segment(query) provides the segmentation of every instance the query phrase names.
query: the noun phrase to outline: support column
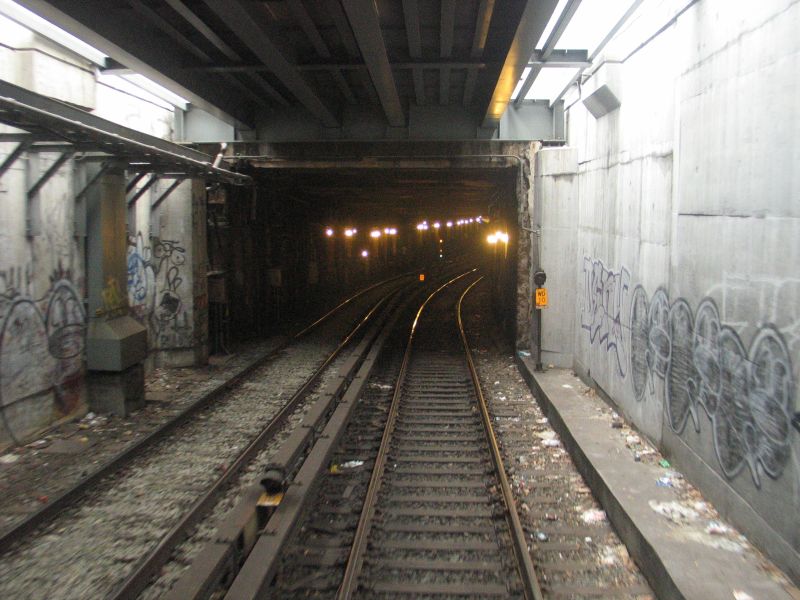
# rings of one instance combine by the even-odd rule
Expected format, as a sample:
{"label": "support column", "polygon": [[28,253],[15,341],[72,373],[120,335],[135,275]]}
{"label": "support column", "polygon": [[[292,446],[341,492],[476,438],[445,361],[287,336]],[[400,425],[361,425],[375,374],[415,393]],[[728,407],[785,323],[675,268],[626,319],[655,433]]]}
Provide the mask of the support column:
{"label": "support column", "polygon": [[87,259],[88,313],[87,354],[89,405],[94,410],[124,415],[144,406],[144,371],[143,364],[147,351],[147,336],[145,328],[130,316],[126,291],[127,273],[126,246],[126,205],[124,172],[120,166],[108,170],[87,194]]}
{"label": "support column", "polygon": [[183,182],[158,208],[149,251],[149,265],[155,281],[155,297],[148,317],[151,345],[155,366],[180,367],[206,364],[208,359],[208,311],[206,194],[205,181],[200,178]]}

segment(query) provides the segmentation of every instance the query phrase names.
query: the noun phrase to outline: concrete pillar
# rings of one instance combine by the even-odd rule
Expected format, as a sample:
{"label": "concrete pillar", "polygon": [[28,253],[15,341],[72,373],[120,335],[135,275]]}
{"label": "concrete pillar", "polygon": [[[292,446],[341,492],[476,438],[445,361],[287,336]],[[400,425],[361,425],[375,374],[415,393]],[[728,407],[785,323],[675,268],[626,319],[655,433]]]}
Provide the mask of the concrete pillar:
{"label": "concrete pillar", "polygon": [[576,267],[580,270],[576,248],[579,216],[578,191],[578,150],[571,147],[542,148],[537,154],[535,163],[534,196],[537,202],[536,221],[541,229],[540,256],[540,266],[547,273],[548,307],[542,310],[542,363],[567,368],[573,367],[576,309],[578,301]]}
{"label": "concrete pillar", "polygon": [[126,183],[123,169],[110,169],[87,196],[87,263],[88,313],[87,354],[89,405],[94,410],[124,415],[144,405],[144,375],[143,362],[147,352],[146,329],[130,316],[126,290],[127,273],[126,258]]}
{"label": "concrete pillar", "polygon": [[129,268],[138,265],[145,270],[145,277],[153,283],[154,294],[145,316],[149,331],[155,366],[178,367],[206,364],[208,357],[208,313],[206,192],[204,179],[195,179],[184,182],[162,203],[154,220],[154,229],[141,260],[129,260]]}

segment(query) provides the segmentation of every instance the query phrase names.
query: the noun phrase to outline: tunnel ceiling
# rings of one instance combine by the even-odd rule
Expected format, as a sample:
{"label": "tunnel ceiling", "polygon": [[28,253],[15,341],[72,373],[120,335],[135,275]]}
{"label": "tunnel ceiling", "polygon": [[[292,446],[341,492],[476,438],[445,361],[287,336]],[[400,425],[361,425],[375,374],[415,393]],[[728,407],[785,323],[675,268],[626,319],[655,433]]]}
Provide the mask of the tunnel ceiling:
{"label": "tunnel ceiling", "polygon": [[[407,127],[411,105],[461,106],[485,128],[495,127],[557,4],[557,0],[283,0],[20,0],[20,3],[100,49],[124,67],[140,72],[206,109],[218,109],[244,123],[253,124],[259,116],[290,108],[304,111],[325,129],[342,127],[344,112],[357,120],[359,113],[373,114],[378,106],[390,128]],[[443,129],[451,115],[446,111],[439,116]],[[430,132],[435,138],[436,123]]]}
{"label": "tunnel ceiling", "polygon": [[491,168],[479,169],[403,169],[377,168],[373,169],[264,169],[255,175],[256,181],[270,190],[275,198],[307,203],[323,219],[329,218],[349,220],[353,223],[397,225],[411,224],[421,219],[442,219],[488,215],[493,205],[512,202],[515,197],[516,170]]}

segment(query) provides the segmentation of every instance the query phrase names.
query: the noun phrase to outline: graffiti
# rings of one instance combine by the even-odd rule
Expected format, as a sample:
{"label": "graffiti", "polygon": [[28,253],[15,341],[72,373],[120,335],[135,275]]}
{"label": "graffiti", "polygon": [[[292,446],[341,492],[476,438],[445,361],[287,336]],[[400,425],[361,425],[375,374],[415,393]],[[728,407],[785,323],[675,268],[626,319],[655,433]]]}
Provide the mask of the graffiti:
{"label": "graffiti", "polygon": [[49,291],[39,299],[31,296],[29,279],[22,285],[27,268],[5,273],[0,278],[4,284],[0,299],[0,406],[7,406],[17,401],[47,393],[52,393],[56,410],[60,417],[71,413],[79,404],[82,381],[83,355],[85,341],[86,317],[81,299],[71,280],[70,273],[59,268],[51,278]]}
{"label": "graffiti", "polygon": [[136,317],[147,326],[155,347],[179,347],[191,344],[188,312],[181,298],[183,279],[181,272],[186,260],[184,248],[177,241],[161,240],[155,241],[152,246],[145,245],[142,234],[138,233],[136,238],[129,241],[127,267],[128,271],[128,301]]}
{"label": "graffiti", "polygon": [[710,421],[715,453],[723,474],[731,480],[747,467],[756,487],[760,487],[762,472],[773,478],[779,478],[790,457],[790,434],[792,429],[794,384],[789,350],[779,331],[773,325],[761,325],[747,350],[735,329],[721,323],[718,309],[711,297],[702,300],[694,314],[687,300],[679,299],[671,304],[665,290],[660,287],[649,301],[643,287],[637,286],[632,295],[630,307],[630,371],[634,395],[640,402],[647,393],[654,395],[656,380],[663,381],[664,406],[669,425],[678,434],[682,434],[690,420],[695,431],[700,433],[704,414]]}
{"label": "graffiti", "polygon": [[583,301],[581,315],[581,326],[588,332],[590,344],[597,344],[607,352],[613,354],[619,376],[625,377],[628,364],[626,341],[623,331],[622,315],[630,284],[630,274],[624,267],[617,273],[607,269],[601,261],[584,257],[583,269],[584,279]]}

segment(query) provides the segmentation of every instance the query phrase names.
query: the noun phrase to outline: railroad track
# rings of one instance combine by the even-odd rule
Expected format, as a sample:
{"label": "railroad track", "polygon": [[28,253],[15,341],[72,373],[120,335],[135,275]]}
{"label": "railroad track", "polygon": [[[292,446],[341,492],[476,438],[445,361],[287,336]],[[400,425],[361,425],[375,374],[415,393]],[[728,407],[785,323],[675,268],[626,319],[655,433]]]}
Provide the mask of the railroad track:
{"label": "railroad track", "polygon": [[[414,597],[540,597],[527,548],[478,382],[453,305],[469,290],[469,271],[441,286],[406,321],[413,333],[394,347],[406,346],[405,353],[395,352],[355,392],[361,400],[341,403],[272,515],[258,520],[255,539],[245,543],[247,526],[239,526],[237,536],[230,535],[232,525],[249,522],[234,510],[219,526],[216,539],[233,555],[237,547],[247,546],[235,568],[213,582],[198,583],[210,564],[222,563],[209,546],[204,559],[198,561],[166,598],[222,598],[237,600],[271,597],[289,598]],[[256,499],[262,490],[254,489],[250,496]]]}
{"label": "railroad track", "polygon": [[[251,368],[232,387],[221,389],[193,407],[58,499],[49,510],[36,515],[4,536],[0,580],[0,598],[43,598],[134,597],[184,534],[213,505],[216,494],[236,478],[243,467],[269,443],[284,424],[297,423],[300,406],[347,343],[367,321],[364,305],[372,315],[388,296],[387,292],[375,286],[352,298],[302,332],[289,344]],[[399,290],[400,279],[386,285]]]}
{"label": "railroad track", "polygon": [[460,295],[455,311],[452,292],[431,296],[418,314],[409,342],[385,429],[337,597],[407,596],[510,597],[541,598],[525,539],[461,323],[460,304],[474,282]]}

